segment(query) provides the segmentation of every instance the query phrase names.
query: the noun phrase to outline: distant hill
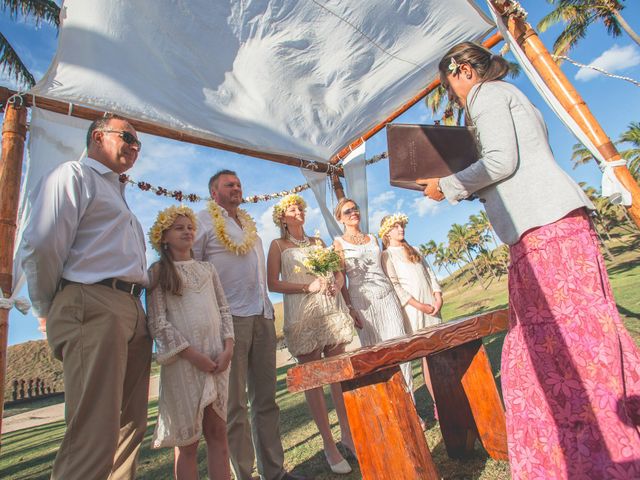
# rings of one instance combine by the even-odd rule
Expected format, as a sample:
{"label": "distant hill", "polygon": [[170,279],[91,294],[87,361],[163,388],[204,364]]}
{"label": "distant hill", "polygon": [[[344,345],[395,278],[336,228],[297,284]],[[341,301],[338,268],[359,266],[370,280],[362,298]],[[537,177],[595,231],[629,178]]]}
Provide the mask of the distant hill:
{"label": "distant hill", "polygon": [[4,401],[8,401],[12,399],[13,381],[23,379],[28,382],[29,378],[34,380],[37,378],[44,380],[45,385],[59,392],[64,391],[62,363],[53,358],[51,351],[46,340],[38,340],[36,341],[30,341],[8,347],[7,370],[5,385],[5,390]]}
{"label": "distant hill", "polygon": [[[25,342],[8,347],[8,357],[4,401],[12,400],[13,381],[23,379],[27,380],[39,378],[45,380],[45,385],[60,391],[64,391],[62,363],[53,358],[46,340],[39,340]],[[276,323],[276,334],[279,340],[283,339],[282,329],[283,321],[283,305],[281,302],[274,304]]]}

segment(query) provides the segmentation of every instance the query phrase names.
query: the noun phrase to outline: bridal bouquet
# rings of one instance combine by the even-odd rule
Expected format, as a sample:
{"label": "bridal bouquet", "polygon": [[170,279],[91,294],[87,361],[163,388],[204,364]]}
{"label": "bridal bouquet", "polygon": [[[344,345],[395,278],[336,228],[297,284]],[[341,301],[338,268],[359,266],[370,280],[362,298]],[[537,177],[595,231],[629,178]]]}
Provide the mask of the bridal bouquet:
{"label": "bridal bouquet", "polygon": [[317,245],[309,249],[308,253],[303,261],[303,264],[308,271],[313,275],[328,279],[333,276],[334,272],[341,270],[341,259],[338,253],[331,247],[324,247],[320,245]]}

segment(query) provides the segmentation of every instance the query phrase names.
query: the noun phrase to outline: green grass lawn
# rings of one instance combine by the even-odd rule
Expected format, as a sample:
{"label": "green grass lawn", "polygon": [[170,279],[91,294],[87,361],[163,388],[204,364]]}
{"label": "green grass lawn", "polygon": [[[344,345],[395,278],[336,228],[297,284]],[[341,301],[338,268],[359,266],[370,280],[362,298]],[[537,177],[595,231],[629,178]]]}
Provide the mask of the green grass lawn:
{"label": "green grass lawn", "polygon": [[[306,408],[303,394],[292,394],[287,391],[285,380],[287,366],[278,369],[277,400],[281,410],[281,433],[285,454],[285,465],[288,470],[320,479],[361,479],[355,460],[350,460],[355,472],[347,476],[332,475],[324,459],[321,440]],[[31,480],[48,479],[52,462],[64,431],[64,422],[58,422],[3,435],[0,462],[0,479]],[[430,428],[426,432],[427,441],[441,476],[446,479],[459,480],[466,479],[505,480],[510,478],[507,463],[491,460],[478,444],[471,458],[461,461],[449,459],[433,416],[433,404],[423,384],[421,372],[414,361],[414,379],[418,412],[425,419]],[[638,243],[623,237],[614,240],[610,246],[616,255],[616,260],[608,265],[616,300],[624,321],[636,342],[640,344],[640,256]],[[445,304],[442,316],[447,320],[494,308],[503,307],[507,305],[506,276],[492,283],[486,291],[478,286],[448,285],[445,291]],[[157,401],[152,401],[149,408],[149,428],[142,448],[137,478],[149,480],[172,478],[172,453],[171,449],[151,450],[150,441],[157,415]],[[500,356],[504,333],[483,339],[498,383],[500,379]],[[201,477],[206,479],[204,449],[201,445],[200,454]],[[336,440],[339,434],[335,412],[331,410],[330,417]],[[327,394],[327,402],[331,406],[331,399]]]}

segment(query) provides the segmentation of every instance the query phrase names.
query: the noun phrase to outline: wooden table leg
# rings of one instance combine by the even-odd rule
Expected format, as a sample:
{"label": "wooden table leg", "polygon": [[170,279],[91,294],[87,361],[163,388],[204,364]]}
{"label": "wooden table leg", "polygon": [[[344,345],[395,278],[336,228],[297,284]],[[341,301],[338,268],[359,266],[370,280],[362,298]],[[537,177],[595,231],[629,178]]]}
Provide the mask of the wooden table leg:
{"label": "wooden table leg", "polygon": [[491,457],[498,460],[508,460],[505,416],[503,407],[485,350],[481,340],[476,340],[462,345],[427,357],[441,429],[448,455],[453,458],[463,457],[472,451],[475,439],[479,437],[482,444]]}
{"label": "wooden table leg", "polygon": [[342,389],[350,426],[363,479],[368,480],[378,479],[389,480],[436,480],[440,478],[433,462],[413,403],[404,381],[399,367],[394,367],[356,379],[342,382]]}

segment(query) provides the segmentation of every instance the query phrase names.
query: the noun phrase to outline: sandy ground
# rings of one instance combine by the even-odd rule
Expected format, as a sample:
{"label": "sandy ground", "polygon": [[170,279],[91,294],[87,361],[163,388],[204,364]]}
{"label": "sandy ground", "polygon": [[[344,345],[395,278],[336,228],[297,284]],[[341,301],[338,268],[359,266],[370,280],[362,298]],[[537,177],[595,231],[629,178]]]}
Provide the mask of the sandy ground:
{"label": "sandy ground", "polygon": [[[2,433],[4,434],[53,422],[63,420],[64,416],[64,403],[53,405],[5,418],[2,421]],[[276,350],[276,364],[278,368],[286,365],[293,364],[294,360],[287,349]],[[152,399],[158,397],[159,379],[158,375],[150,378],[149,398]],[[357,336],[354,340],[349,346],[347,350],[352,350],[360,346]]]}

